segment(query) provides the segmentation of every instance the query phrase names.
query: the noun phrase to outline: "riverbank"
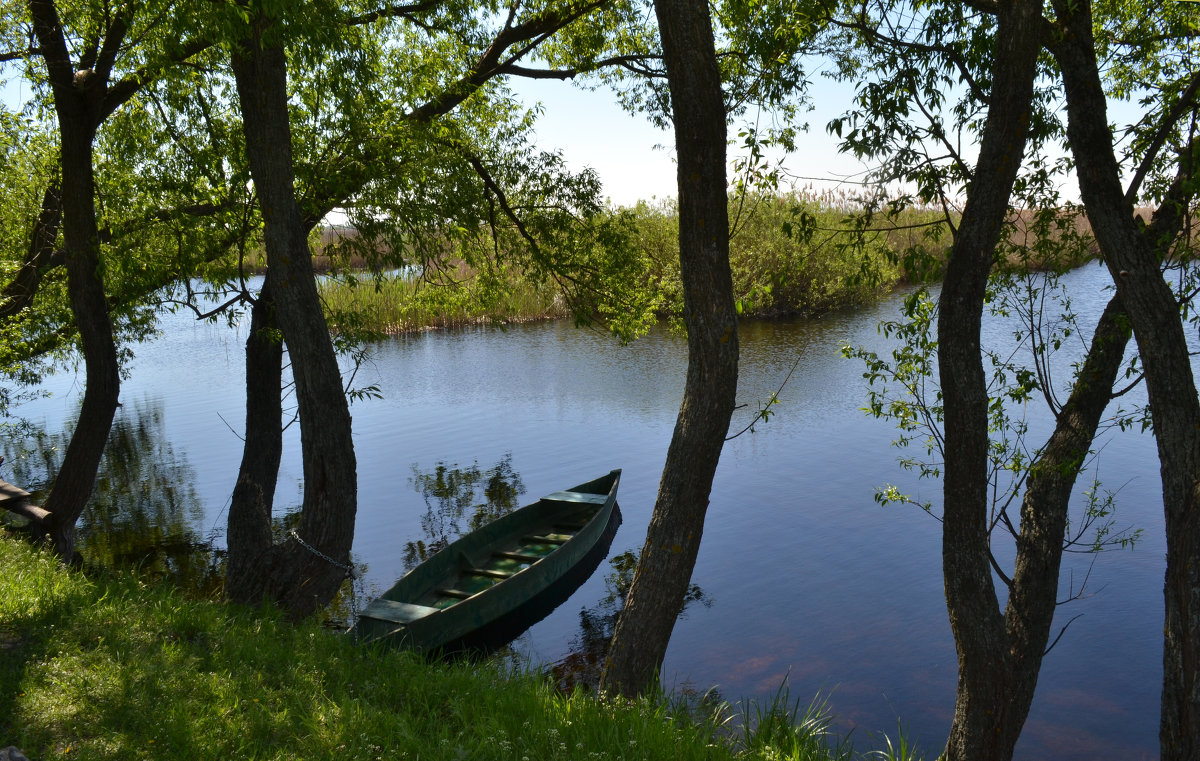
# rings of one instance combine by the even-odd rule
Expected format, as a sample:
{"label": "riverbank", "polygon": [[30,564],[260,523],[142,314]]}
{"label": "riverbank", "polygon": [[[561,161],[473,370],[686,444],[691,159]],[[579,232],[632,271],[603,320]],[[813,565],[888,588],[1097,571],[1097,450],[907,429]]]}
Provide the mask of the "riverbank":
{"label": "riverbank", "polygon": [[[901,283],[938,275],[945,257],[945,237],[936,235],[943,225],[937,212],[909,210],[894,218],[881,214],[865,222],[847,200],[801,192],[786,195],[730,198],[730,261],[736,305],[742,317],[813,316],[877,301]],[[319,286],[331,326],[341,333],[394,334],[491,322],[504,324],[569,317],[572,299],[540,266],[532,276],[513,261],[480,272],[459,262],[419,275],[415,267],[376,277],[347,260],[342,276],[325,278]],[[678,212],[672,199],[607,211],[610,233],[596,259],[581,266],[606,270],[596,262],[604,258],[627,262],[610,273],[589,276],[584,287],[570,275],[564,279],[584,302],[584,316],[626,314],[632,309],[648,309],[654,318],[669,318],[682,314],[683,302],[678,250]],[[338,251],[338,235],[354,236],[352,231],[336,230],[321,238],[319,251]],[[482,251],[477,260],[486,261],[489,255]]]}
{"label": "riverbank", "polygon": [[703,720],[653,701],[601,701],[581,692],[559,694],[544,677],[520,671],[502,661],[431,663],[411,654],[357,646],[341,635],[310,624],[291,626],[267,611],[246,610],[211,601],[186,599],[166,585],[148,583],[132,574],[83,575],[9,537],[0,538],[0,653],[0,747],[15,745],[36,761],[115,758],[272,759],[526,759],[792,759],[802,761],[851,758],[851,751],[825,732],[827,721],[774,710],[759,732],[743,736],[727,729],[737,723]]}
{"label": "riverbank", "polygon": [[[901,286],[940,280],[952,240],[949,220],[956,221],[958,213],[920,207],[867,209],[858,201],[843,194],[800,191],[784,195],[730,196],[730,263],[736,307],[743,318],[813,317],[877,302]],[[371,275],[362,258],[341,260],[341,274],[323,279],[319,287],[334,331],[371,337],[488,323],[510,324],[568,317],[572,313],[571,298],[543,271],[532,277],[515,260],[496,265],[487,252],[476,252],[477,261],[492,261],[482,273],[458,260],[443,262],[420,275],[413,265],[387,275]],[[611,233],[598,254],[627,262],[608,275],[590,278],[586,289],[568,275],[577,299],[586,291],[583,317],[626,315],[631,309],[651,311],[634,321],[644,325],[649,318],[668,319],[682,314],[683,302],[678,255],[678,212],[674,201],[669,199],[606,211]],[[1069,210],[1044,214],[1016,212],[997,251],[1000,270],[1072,270],[1094,256],[1087,222]],[[341,240],[356,241],[354,231],[342,227],[323,232],[314,261],[325,273],[336,260],[323,254],[341,249]]]}

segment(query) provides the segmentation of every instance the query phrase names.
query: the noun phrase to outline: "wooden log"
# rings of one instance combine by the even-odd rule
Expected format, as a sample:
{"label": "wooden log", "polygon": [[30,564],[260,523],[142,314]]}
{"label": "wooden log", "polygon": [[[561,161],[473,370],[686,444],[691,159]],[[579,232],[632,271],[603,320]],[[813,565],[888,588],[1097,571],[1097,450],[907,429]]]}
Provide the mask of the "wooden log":
{"label": "wooden log", "polygon": [[11,503],[18,503],[27,501],[30,493],[4,481],[0,480],[0,506],[8,508]]}
{"label": "wooden log", "polygon": [[29,504],[30,493],[20,488],[0,480],[0,507],[30,520],[41,525],[47,524],[51,513],[38,506]]}

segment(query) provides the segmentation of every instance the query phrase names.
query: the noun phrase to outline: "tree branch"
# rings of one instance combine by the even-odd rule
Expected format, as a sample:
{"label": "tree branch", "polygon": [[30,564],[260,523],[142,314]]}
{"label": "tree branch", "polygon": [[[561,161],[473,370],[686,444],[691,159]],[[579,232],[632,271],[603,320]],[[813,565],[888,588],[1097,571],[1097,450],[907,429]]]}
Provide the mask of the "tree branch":
{"label": "tree branch", "polygon": [[666,77],[665,71],[637,65],[644,61],[662,61],[662,56],[647,54],[630,54],[622,56],[615,56],[595,62],[584,68],[575,67],[566,69],[535,69],[511,64],[505,67],[504,73],[514,76],[536,79],[571,79],[579,75],[600,69],[616,66],[644,77],[662,79]]}
{"label": "tree branch", "polygon": [[[477,60],[468,73],[431,100],[406,114],[405,118],[419,122],[427,122],[452,110],[465,100],[491,78],[506,73],[521,59],[553,33],[605,4],[608,0],[592,0],[573,10],[564,12],[550,11],[517,25],[511,25],[512,13],[516,13],[514,4],[509,20]],[[521,43],[528,43],[506,60],[500,60],[508,50]]]}
{"label": "tree branch", "polygon": [[1146,152],[1125,193],[1124,202],[1130,206],[1134,205],[1142,183],[1169,137],[1173,126],[1191,109],[1195,109],[1197,92],[1200,92],[1200,71],[1193,75],[1191,80],[1179,99],[1161,121],[1147,148]]}
{"label": "tree branch", "polygon": [[66,262],[66,253],[55,246],[62,218],[62,204],[58,180],[56,177],[44,193],[41,211],[34,227],[25,261],[13,280],[3,290],[5,301],[0,304],[0,319],[9,319],[30,305],[45,274]]}
{"label": "tree branch", "polygon": [[370,12],[347,18],[343,23],[349,26],[365,25],[386,18],[408,18],[414,15],[435,9],[440,4],[438,0],[423,0],[418,2],[381,8]]}
{"label": "tree branch", "polygon": [[213,46],[213,40],[197,39],[184,44],[171,56],[164,61],[160,61],[153,65],[145,65],[113,84],[106,93],[100,112],[100,120],[104,119],[136,94],[139,90],[153,79],[152,73],[168,66],[180,64]]}
{"label": "tree branch", "polygon": [[[119,13],[106,30],[103,44],[95,61],[95,72],[101,77],[101,81],[107,82],[111,75],[116,59],[129,28],[129,20],[128,15],[130,11],[126,9]],[[81,68],[93,68],[90,66],[81,66]]]}

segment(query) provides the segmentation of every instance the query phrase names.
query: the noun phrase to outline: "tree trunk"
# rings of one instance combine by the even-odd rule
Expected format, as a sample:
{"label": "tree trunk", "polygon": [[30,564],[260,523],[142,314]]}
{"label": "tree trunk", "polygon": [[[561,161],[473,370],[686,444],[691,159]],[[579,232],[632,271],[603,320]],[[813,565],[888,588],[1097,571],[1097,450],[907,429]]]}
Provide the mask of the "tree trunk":
{"label": "tree trunk", "polygon": [[262,601],[252,595],[263,587],[256,579],[270,563],[265,562],[272,549],[271,513],[283,446],[281,397],[283,344],[275,334],[274,308],[268,282],[263,287],[251,311],[250,332],[246,342],[246,369],[247,407],[243,458],[229,508],[227,539],[228,553],[225,584],[226,596],[232,601],[254,605]]}
{"label": "tree trunk", "polygon": [[263,42],[263,29],[270,27],[270,20],[261,19],[256,34],[233,51],[232,62],[240,100],[248,161],[264,220],[264,237],[278,324],[289,351],[299,410],[304,482],[304,496],[297,536],[273,552],[273,561],[253,580],[257,586],[237,592],[240,599],[270,599],[282,606],[294,620],[309,615],[333,600],[349,570],[356,509],[356,466],[351,435],[351,421],[335,353],[319,301],[305,226],[295,195],[286,82],[286,58],[280,41]]}
{"label": "tree trunk", "polygon": [[694,0],[657,0],[656,7],[670,87],[678,160],[681,275],[684,289],[684,319],[688,334],[689,359],[685,389],[649,528],[625,607],[615,631],[601,682],[602,690],[628,695],[640,693],[652,684],[660,667],[697,558],[711,486],[735,402],[738,354],[738,335],[729,263],[726,182],[726,120],[708,5]]}
{"label": "tree trunk", "polygon": [[44,507],[51,515],[47,529],[56,554],[68,561],[74,554],[75,528],[91,494],[118,402],[120,384],[118,359],[102,277],[95,203],[95,186],[92,150],[95,132],[104,117],[103,104],[107,73],[74,72],[55,5],[47,0],[30,0],[29,6],[42,57],[46,64],[59,125],[62,172],[62,231],[67,258],[68,294],[79,333],[86,369],[85,393],[76,427]]}
{"label": "tree trunk", "polygon": [[1021,508],[1016,558],[1005,613],[1006,636],[993,660],[1008,658],[1007,725],[997,733],[1011,739],[996,757],[1009,759],[1031,705],[1058,601],[1059,578],[1072,490],[1087,457],[1119,371],[1130,336],[1127,319],[1118,296],[1112,297],[1094,331],[1090,349],[1065,406],[1057,416],[1055,428],[1030,471]]}
{"label": "tree trunk", "polygon": [[980,330],[986,283],[1027,138],[1039,40],[1029,32],[1040,18],[1040,3],[1019,0],[999,7],[992,90],[977,163],[960,226],[954,242],[939,303],[939,371],[944,400],[945,455],[943,525],[943,573],[949,616],[958,655],[958,682],[955,713],[944,754],[949,761],[1010,758],[1029,706],[1015,705],[1012,699],[1011,663],[1005,629],[992,579],[988,525],[988,396],[980,349]]}
{"label": "tree trunk", "polygon": [[1200,758],[1200,506],[1200,407],[1177,302],[1160,269],[1156,244],[1134,218],[1132,204],[1125,201],[1107,117],[1106,103],[1097,64],[1090,3],[1085,0],[1056,0],[1055,5],[1064,34],[1053,50],[1062,71],[1067,102],[1069,140],[1076,163],[1081,195],[1100,249],[1127,310],[1143,365],[1160,462],[1167,546],[1162,704],[1160,730],[1161,758],[1181,761]]}

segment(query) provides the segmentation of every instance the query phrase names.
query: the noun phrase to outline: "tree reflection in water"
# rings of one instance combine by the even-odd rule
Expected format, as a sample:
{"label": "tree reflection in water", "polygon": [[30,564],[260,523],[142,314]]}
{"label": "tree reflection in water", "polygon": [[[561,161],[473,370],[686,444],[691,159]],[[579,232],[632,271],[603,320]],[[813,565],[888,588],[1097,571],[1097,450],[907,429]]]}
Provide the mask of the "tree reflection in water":
{"label": "tree reflection in water", "polygon": [[[550,672],[559,690],[568,692],[578,687],[593,691],[597,690],[601,671],[610,642],[634,576],[640,553],[631,549],[609,558],[612,571],[605,576],[605,593],[595,605],[580,610],[580,632],[572,638],[568,654],[551,666]],[[683,619],[689,606],[696,603],[709,608],[713,603],[713,598],[695,583],[690,583],[678,616]]]}
{"label": "tree reflection in water", "polygon": [[405,571],[409,571],[457,538],[517,509],[519,496],[526,492],[520,476],[512,467],[512,455],[510,451],[493,467],[482,471],[477,461],[465,469],[439,461],[431,472],[423,472],[414,463],[410,483],[423,497],[427,510],[421,521],[423,537],[405,543],[404,552]]}
{"label": "tree reflection in water", "polygon": [[[86,565],[110,568],[137,568],[152,578],[168,580],[180,588],[206,595],[219,593],[223,577],[222,560],[211,535],[202,539],[204,508],[193,486],[195,474],[183,456],[177,455],[164,433],[162,401],[145,401],[118,409],[99,471],[94,493],[78,524],[77,552]],[[35,503],[48,491],[60,466],[74,423],[70,423],[64,432],[53,433],[24,421],[20,426],[11,428],[2,445],[5,472],[0,477],[32,490]]]}

